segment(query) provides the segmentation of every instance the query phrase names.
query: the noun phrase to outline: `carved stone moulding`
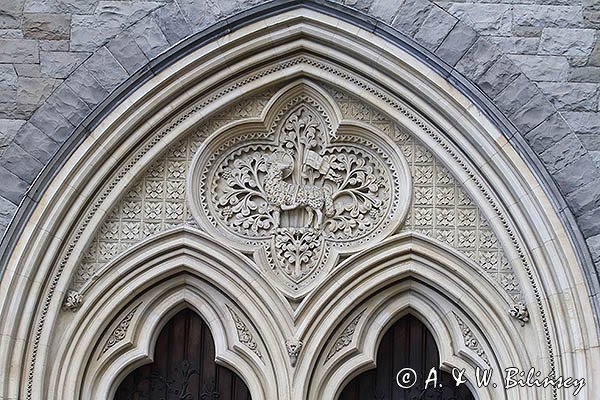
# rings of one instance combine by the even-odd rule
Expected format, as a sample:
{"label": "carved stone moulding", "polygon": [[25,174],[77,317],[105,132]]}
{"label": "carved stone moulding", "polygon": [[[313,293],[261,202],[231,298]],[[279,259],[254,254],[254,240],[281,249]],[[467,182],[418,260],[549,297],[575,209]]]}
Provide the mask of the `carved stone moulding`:
{"label": "carved stone moulding", "polygon": [[408,211],[411,197],[411,173],[401,149],[386,135],[371,125],[343,120],[340,112],[327,92],[309,80],[299,80],[276,93],[260,118],[243,119],[215,132],[198,150],[190,167],[188,186],[191,213],[201,227],[234,248],[252,254],[257,264],[289,298],[299,299],[312,289],[335,263],[339,255],[357,252],[387,237],[404,221]]}

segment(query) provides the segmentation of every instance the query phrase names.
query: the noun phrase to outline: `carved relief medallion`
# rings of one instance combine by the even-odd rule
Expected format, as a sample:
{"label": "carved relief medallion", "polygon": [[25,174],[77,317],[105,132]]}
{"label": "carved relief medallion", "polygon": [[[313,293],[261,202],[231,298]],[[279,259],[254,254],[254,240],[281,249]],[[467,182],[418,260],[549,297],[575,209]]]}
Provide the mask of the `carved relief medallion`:
{"label": "carved relief medallion", "polygon": [[358,251],[390,234],[405,218],[411,197],[410,173],[402,152],[391,140],[371,126],[340,121],[336,106],[326,94],[315,89],[312,85],[303,82],[284,89],[275,95],[262,120],[245,120],[214,133],[198,151],[192,163],[188,185],[191,202],[190,208],[199,225],[223,239],[224,243],[253,254],[259,265],[289,297],[296,298],[306,293],[321,274],[330,268],[338,254]]}

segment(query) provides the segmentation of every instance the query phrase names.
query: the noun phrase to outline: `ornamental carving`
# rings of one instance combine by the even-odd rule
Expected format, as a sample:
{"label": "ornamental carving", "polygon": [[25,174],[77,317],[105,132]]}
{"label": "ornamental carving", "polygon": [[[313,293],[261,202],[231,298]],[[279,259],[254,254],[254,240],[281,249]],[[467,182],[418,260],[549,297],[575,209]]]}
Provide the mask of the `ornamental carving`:
{"label": "ornamental carving", "polygon": [[491,366],[489,359],[483,347],[469,326],[455,313],[453,313],[461,330],[463,337],[465,346],[474,352],[489,366]]}
{"label": "ornamental carving", "polygon": [[332,357],[344,348],[350,345],[357,326],[365,310],[362,310],[358,315],[353,318],[336,340],[334,344],[330,350],[325,360],[325,362],[329,361]]}
{"label": "ornamental carving", "polygon": [[104,346],[99,357],[107,352],[111,348],[126,337],[127,332],[134,316],[141,303],[137,305],[130,311],[125,316],[114,329],[106,341]]}
{"label": "ornamental carving", "polygon": [[231,308],[227,306],[235,325],[238,336],[238,340],[250,350],[254,353],[262,360],[262,355],[255,340],[254,339],[252,334],[244,322]]}
{"label": "ornamental carving", "polygon": [[253,253],[257,263],[290,298],[298,298],[305,294],[335,261],[337,254],[357,251],[391,233],[404,220],[410,200],[410,173],[401,151],[386,135],[371,127],[341,124],[336,119],[335,106],[306,83],[290,88],[291,96],[283,90],[268,112],[265,123],[248,122],[216,133],[206,141],[192,162],[188,190],[191,199],[190,210],[199,223],[229,244],[241,250]]}

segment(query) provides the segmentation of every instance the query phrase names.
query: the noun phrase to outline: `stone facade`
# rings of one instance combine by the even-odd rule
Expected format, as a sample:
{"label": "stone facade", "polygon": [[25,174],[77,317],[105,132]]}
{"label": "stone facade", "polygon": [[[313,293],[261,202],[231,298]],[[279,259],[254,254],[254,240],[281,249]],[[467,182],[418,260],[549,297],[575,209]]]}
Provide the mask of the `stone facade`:
{"label": "stone facade", "polygon": [[[519,130],[557,184],[587,241],[597,266],[600,261],[600,137],[599,95],[600,87],[600,4],[593,0],[498,0],[494,1],[364,0],[342,2],[347,6],[382,21],[410,37],[480,87]],[[232,15],[264,2],[251,0],[243,1],[164,0],[159,1],[35,0],[0,0],[0,87],[3,93],[0,106],[0,230],[4,232],[32,183],[57,150],[91,111],[129,77],[162,52],[182,39]]]}
{"label": "stone facade", "polygon": [[[154,43],[174,43],[156,14],[150,14],[102,46],[68,76],[23,125],[3,155],[14,174],[33,176],[45,165],[15,214],[24,223],[0,282],[0,366],[0,400],[108,398],[127,369],[149,360],[157,327],[183,307],[191,307],[211,325],[217,358],[238,371],[255,399],[332,399],[348,377],[361,368],[374,365],[376,345],[386,327],[407,312],[422,318],[439,342],[442,365],[463,365],[472,383],[476,367],[539,369],[543,374],[588,379],[582,398],[595,398],[600,352],[593,310],[595,286],[567,222],[569,213],[542,174],[560,175],[574,166],[587,179],[594,177],[579,139],[548,99],[491,42],[435,5],[405,2],[400,10],[385,10],[382,3],[352,5],[378,13],[416,40],[400,35],[393,28],[338,4],[294,1],[263,5],[208,28],[208,33],[190,36],[163,53]],[[481,399],[569,399],[572,393],[562,388],[518,389],[509,393],[501,388],[474,388]],[[560,158],[549,167],[540,170],[524,137]],[[492,104],[503,103],[512,108],[513,125]],[[35,34],[46,35],[51,24],[38,17]],[[80,50],[100,39],[98,33],[76,43]],[[53,136],[52,142],[24,149],[37,138]],[[87,21],[86,29],[91,33],[101,25]],[[418,43],[445,54],[442,60]],[[575,188],[581,183],[571,177],[567,183]]]}

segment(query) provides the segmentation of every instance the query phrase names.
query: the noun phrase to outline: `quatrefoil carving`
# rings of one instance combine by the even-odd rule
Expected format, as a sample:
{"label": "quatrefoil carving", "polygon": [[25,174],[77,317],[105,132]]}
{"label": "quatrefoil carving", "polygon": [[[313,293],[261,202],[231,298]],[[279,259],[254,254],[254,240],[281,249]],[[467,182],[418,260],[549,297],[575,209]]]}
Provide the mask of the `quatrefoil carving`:
{"label": "quatrefoil carving", "polygon": [[339,254],[360,251],[390,235],[406,217],[411,197],[411,181],[409,169],[403,154],[391,139],[370,125],[342,121],[334,101],[311,82],[303,80],[283,89],[274,96],[260,119],[245,119],[214,133],[198,151],[192,162],[188,184],[192,214],[200,225],[230,246],[253,254],[257,264],[288,297],[299,298],[308,292],[335,264]]}

